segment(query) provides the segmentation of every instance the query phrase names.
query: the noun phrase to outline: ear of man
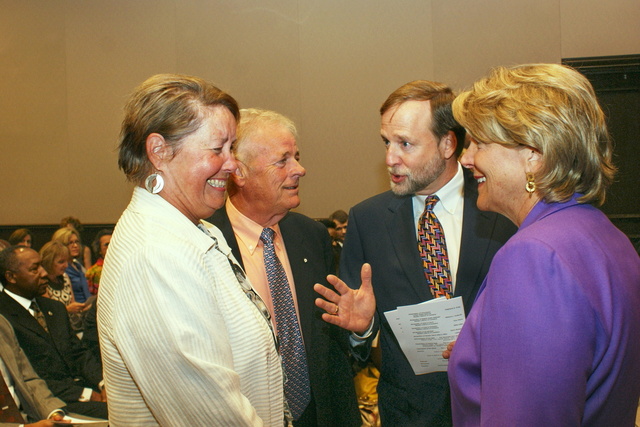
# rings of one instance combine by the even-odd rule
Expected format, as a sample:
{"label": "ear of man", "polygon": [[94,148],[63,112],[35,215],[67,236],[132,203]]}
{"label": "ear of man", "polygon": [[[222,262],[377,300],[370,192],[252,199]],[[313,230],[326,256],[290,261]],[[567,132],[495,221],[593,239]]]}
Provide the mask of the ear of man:
{"label": "ear of man", "polygon": [[5,274],[5,283],[8,285],[5,287],[12,287],[10,286],[16,283],[15,273],[11,271],[6,271]]}
{"label": "ear of man", "polygon": [[246,165],[238,160],[237,165],[237,169],[231,174],[231,178],[236,186],[237,187],[244,187],[246,180],[248,170]]}
{"label": "ear of man", "polygon": [[455,156],[457,145],[458,143],[457,138],[454,132],[450,130],[441,139],[439,143],[439,149],[443,154],[444,158],[448,160]]}

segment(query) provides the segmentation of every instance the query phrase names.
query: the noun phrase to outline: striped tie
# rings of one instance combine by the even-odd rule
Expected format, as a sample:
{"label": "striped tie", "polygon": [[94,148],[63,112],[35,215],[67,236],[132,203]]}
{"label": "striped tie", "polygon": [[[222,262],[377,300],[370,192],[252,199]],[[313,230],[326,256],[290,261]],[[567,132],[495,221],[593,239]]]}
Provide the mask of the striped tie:
{"label": "striped tie", "polygon": [[425,209],[420,218],[418,230],[418,248],[423,261],[424,273],[434,298],[438,298],[444,296],[450,299],[452,295],[451,276],[444,232],[441,224],[432,210],[439,200],[438,196],[433,195],[427,197],[425,203]]}

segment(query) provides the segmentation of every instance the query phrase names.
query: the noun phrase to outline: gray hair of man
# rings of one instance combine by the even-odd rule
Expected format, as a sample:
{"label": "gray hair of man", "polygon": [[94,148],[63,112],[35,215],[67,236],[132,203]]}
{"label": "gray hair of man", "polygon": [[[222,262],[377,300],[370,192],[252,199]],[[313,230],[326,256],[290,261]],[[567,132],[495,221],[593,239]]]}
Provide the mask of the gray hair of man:
{"label": "gray hair of man", "polygon": [[233,149],[236,159],[246,164],[252,160],[254,151],[246,148],[250,146],[247,142],[251,141],[253,136],[259,133],[264,129],[270,127],[281,127],[286,129],[297,139],[298,135],[294,122],[286,116],[271,110],[258,109],[254,108],[240,109],[240,119],[238,123],[236,135],[237,139]]}

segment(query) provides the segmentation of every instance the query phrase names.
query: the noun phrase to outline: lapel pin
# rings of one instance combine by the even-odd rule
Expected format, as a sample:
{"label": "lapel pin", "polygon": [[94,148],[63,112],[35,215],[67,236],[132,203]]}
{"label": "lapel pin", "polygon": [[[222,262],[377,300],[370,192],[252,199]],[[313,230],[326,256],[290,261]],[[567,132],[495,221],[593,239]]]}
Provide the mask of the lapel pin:
{"label": "lapel pin", "polygon": [[308,262],[307,259],[308,258],[304,258],[303,260],[306,264]]}
{"label": "lapel pin", "polygon": [[53,313],[50,311],[48,311],[48,315],[51,316],[53,316]]}

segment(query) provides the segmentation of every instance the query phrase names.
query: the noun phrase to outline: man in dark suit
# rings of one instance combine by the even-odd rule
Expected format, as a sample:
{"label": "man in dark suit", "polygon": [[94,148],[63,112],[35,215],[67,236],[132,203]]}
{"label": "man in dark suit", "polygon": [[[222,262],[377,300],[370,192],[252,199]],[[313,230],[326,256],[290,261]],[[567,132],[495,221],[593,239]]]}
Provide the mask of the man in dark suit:
{"label": "man in dark suit", "polygon": [[[11,325],[4,317],[0,316],[0,362],[4,368],[2,373],[8,376],[4,381],[13,386],[17,400],[16,405],[20,404],[21,413],[26,414],[27,422],[36,423],[43,421],[36,426],[53,426],[52,420],[60,421],[64,416],[65,403],[59,399],[54,397],[42,379],[38,377],[19,345]],[[0,426],[5,426],[4,407],[0,412]],[[20,423],[6,423],[6,425],[16,425]]]}
{"label": "man in dark suit", "polygon": [[464,129],[456,123],[451,112],[452,91],[443,84],[426,81],[415,81],[402,86],[391,94],[381,108],[381,135],[386,148],[386,162],[390,176],[391,190],[364,201],[352,208],[341,260],[341,277],[350,288],[335,282],[339,295],[318,287],[319,292],[329,300],[317,302],[327,312],[323,316],[327,321],[353,331],[351,339],[355,354],[366,356],[370,339],[380,330],[381,363],[378,390],[382,425],[407,426],[452,426],[448,380],[446,371],[416,375],[396,339],[384,314],[400,306],[411,305],[432,299],[439,291],[430,289],[434,284],[429,272],[427,249],[421,249],[419,233],[427,215],[426,203],[439,220],[438,229],[445,234],[441,244],[446,247],[448,261],[446,293],[448,297],[462,297],[465,311],[469,311],[495,253],[515,231],[515,227],[505,218],[493,213],[481,212],[476,208],[477,182],[457,162],[465,136]]}
{"label": "man in dark suit", "polygon": [[101,371],[89,368],[97,366],[89,360],[90,356],[72,330],[64,304],[41,296],[46,288],[46,272],[41,265],[40,255],[32,249],[14,245],[0,252],[0,279],[4,287],[3,291],[0,295],[0,312],[12,325],[19,342],[34,369],[45,382],[54,395],[67,403],[67,408],[73,412],[98,418],[108,418],[107,407],[98,389],[103,376]]}
{"label": "man in dark suit", "polygon": [[[318,282],[326,283],[327,274],[334,272],[334,262],[330,239],[326,228],[320,223],[300,214],[288,212],[299,205],[298,186],[299,180],[306,172],[299,162],[295,125],[288,118],[271,111],[250,109],[242,110],[234,152],[238,161],[238,169],[231,177],[227,187],[229,198],[224,208],[217,211],[210,219],[223,233],[237,260],[241,263],[257,293],[261,296],[271,313],[275,331],[279,334],[280,346],[284,369],[289,381],[299,383],[304,398],[295,397],[285,383],[285,391],[293,414],[294,426],[359,426],[360,421],[344,331],[321,321],[321,311],[314,304],[315,296],[313,285]],[[276,292],[266,257],[270,250],[264,233],[272,233],[269,229],[274,231],[273,246],[286,276],[286,289],[291,290],[289,299],[295,307],[288,319],[284,319],[280,311],[285,301]],[[301,332],[300,351],[292,356],[286,346],[281,328],[285,326]],[[291,372],[289,362],[292,357],[297,358],[294,364],[304,372]]]}

